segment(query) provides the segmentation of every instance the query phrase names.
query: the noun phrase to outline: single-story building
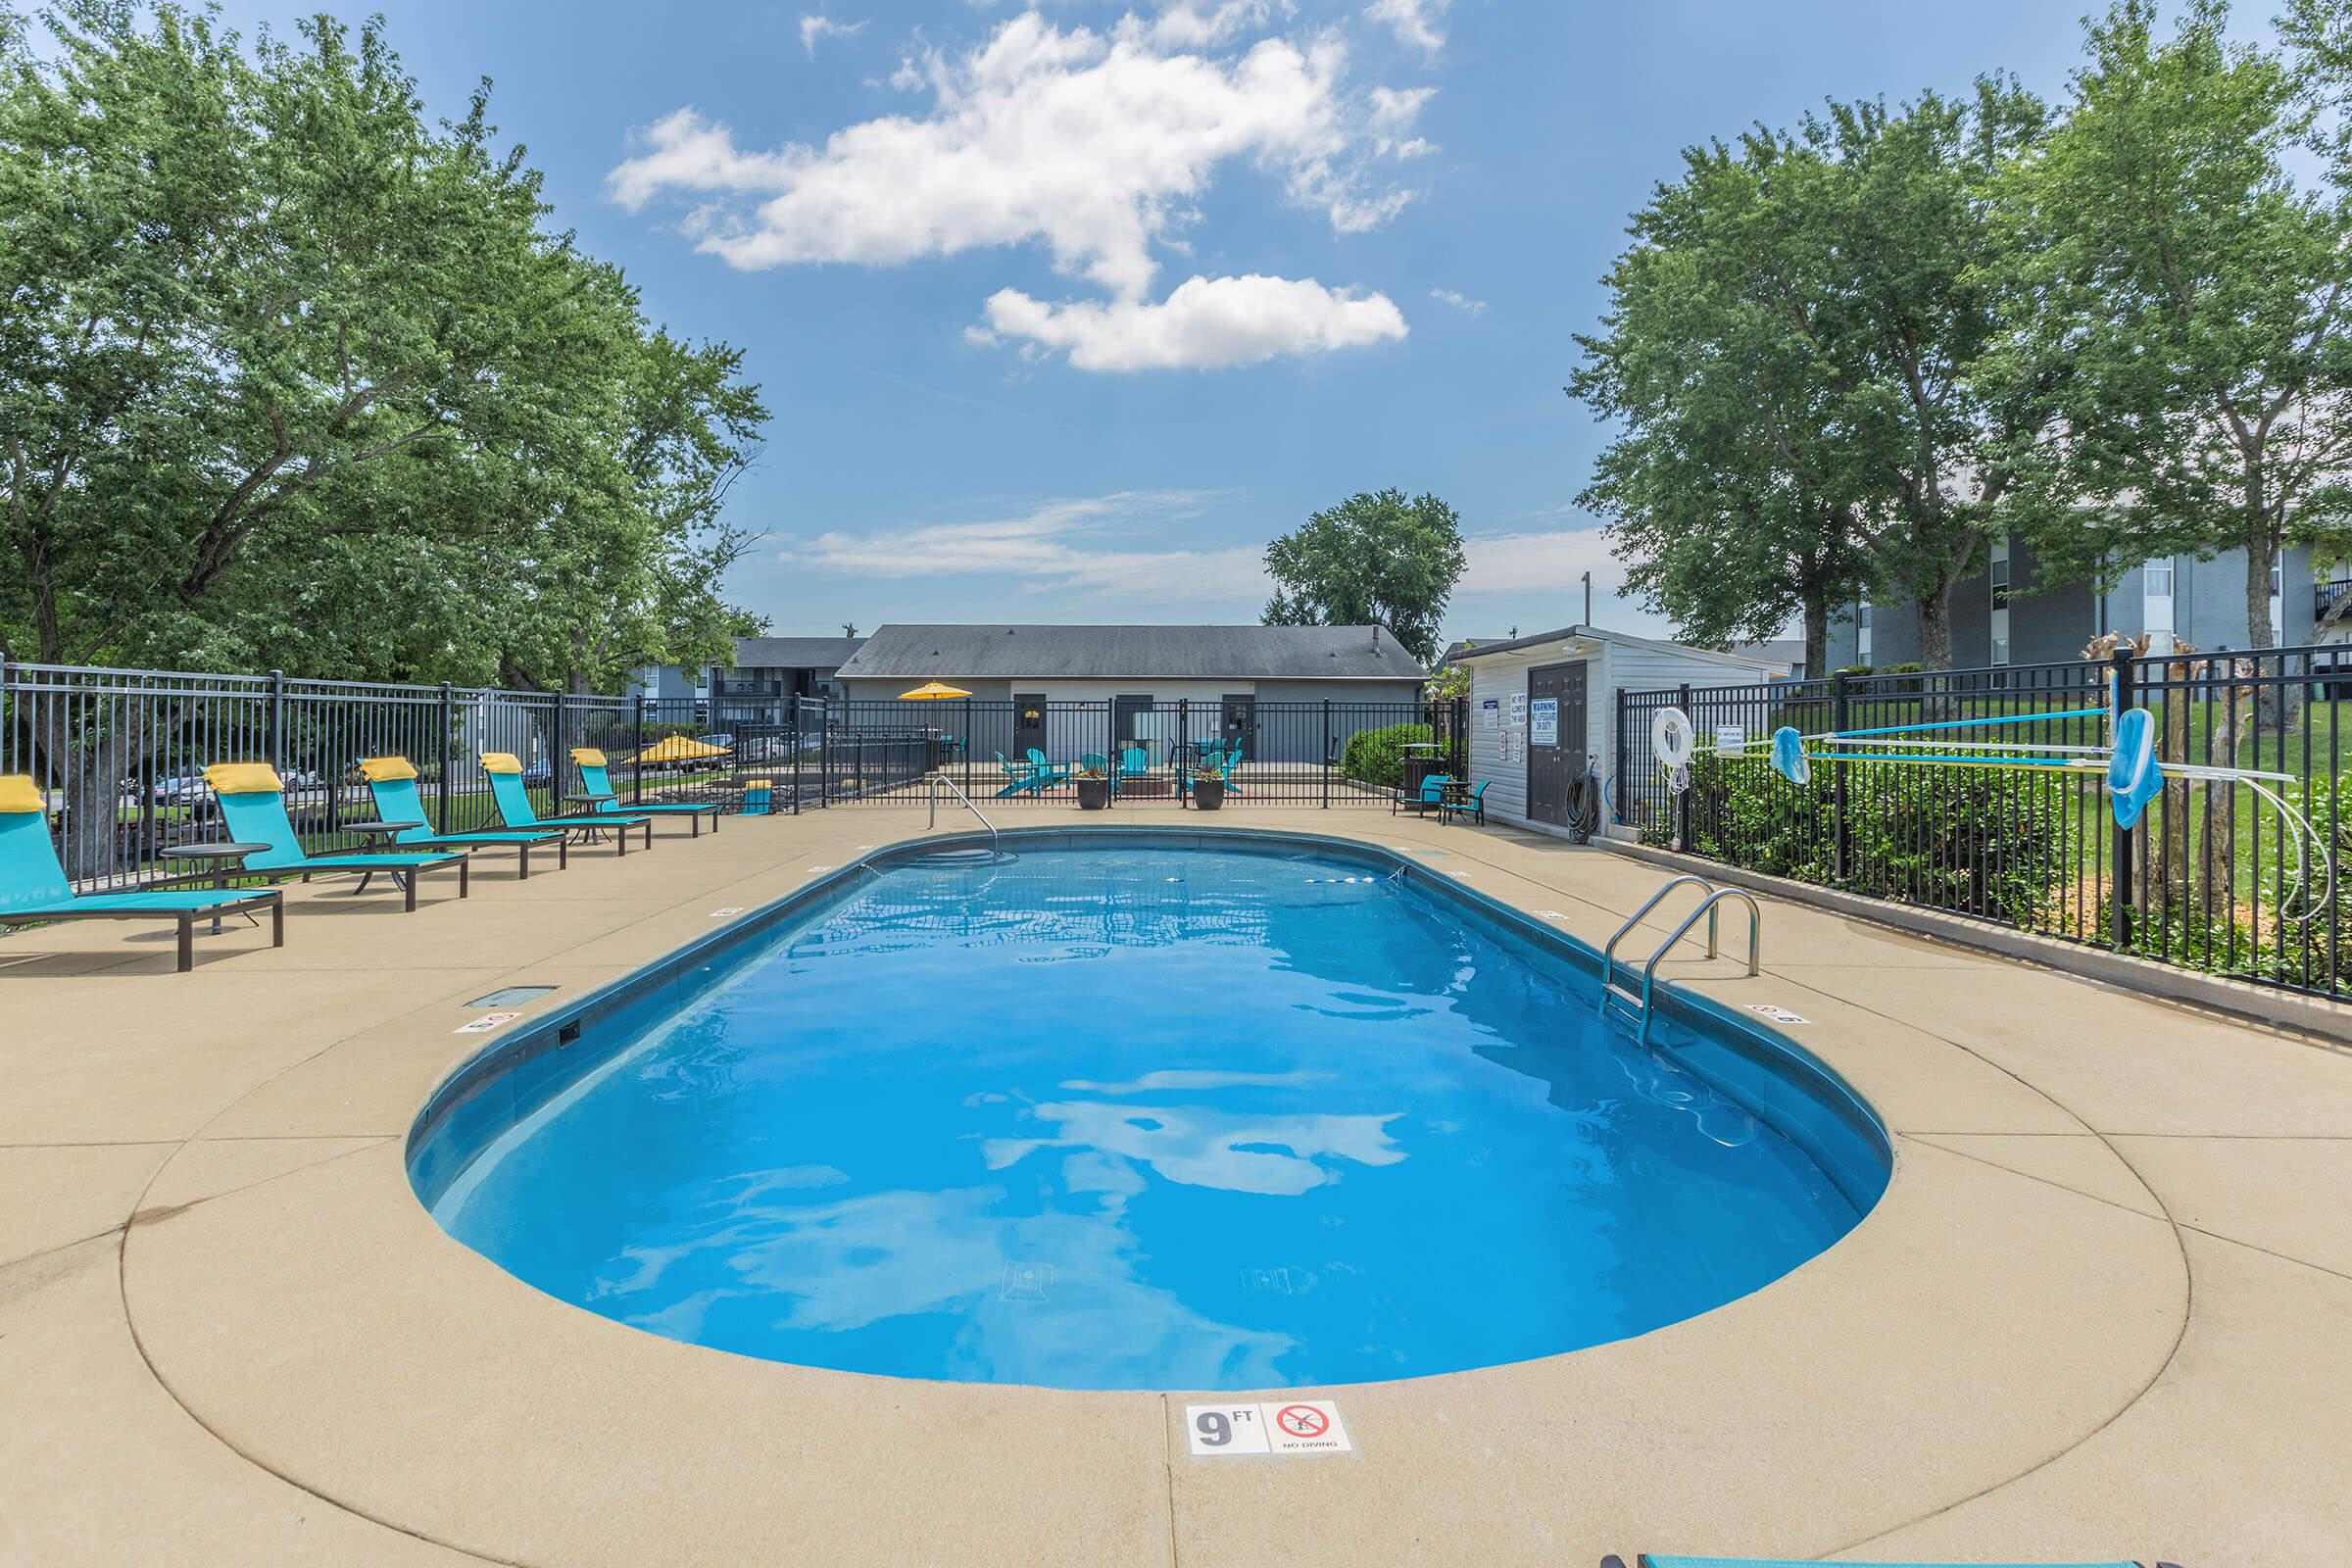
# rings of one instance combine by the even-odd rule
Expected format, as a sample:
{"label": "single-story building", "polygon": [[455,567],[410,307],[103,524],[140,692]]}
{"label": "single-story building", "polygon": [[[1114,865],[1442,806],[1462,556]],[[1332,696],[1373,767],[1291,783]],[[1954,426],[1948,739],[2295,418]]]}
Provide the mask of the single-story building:
{"label": "single-story building", "polygon": [[873,728],[906,721],[913,705],[886,708],[910,688],[935,681],[969,691],[971,702],[925,704],[924,720],[948,730],[968,722],[967,742],[978,759],[1036,747],[1056,760],[1132,742],[1149,746],[1218,737],[1241,742],[1248,760],[1320,762],[1348,733],[1419,717],[1426,675],[1419,662],[1381,626],[884,624],[836,672],[856,726]]}
{"label": "single-story building", "polygon": [[1785,663],[1579,625],[1468,650],[1457,657],[1473,672],[1469,700],[1469,772],[1472,783],[1489,782],[1484,804],[1490,816],[1524,825],[1567,825],[1571,788],[1591,758],[1605,778],[1615,773],[1615,695],[1620,689],[1648,690],[1681,685],[1733,685],[1786,677]]}

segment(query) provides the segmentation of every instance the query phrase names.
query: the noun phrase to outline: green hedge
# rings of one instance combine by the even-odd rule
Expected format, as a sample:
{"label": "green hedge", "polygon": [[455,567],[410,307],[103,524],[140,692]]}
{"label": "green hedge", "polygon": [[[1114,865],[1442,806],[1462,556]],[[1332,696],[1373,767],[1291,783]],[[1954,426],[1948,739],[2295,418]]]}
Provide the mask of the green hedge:
{"label": "green hedge", "polygon": [[[1817,764],[1808,786],[1791,785],[1757,758],[1730,759],[1702,755],[1691,761],[1691,851],[1748,869],[2038,929],[2077,875],[2076,844],[2084,828],[2075,819],[2082,809],[2079,781],[1962,769],[1853,765],[1848,773],[1845,871],[1837,873],[1834,766]],[[1646,828],[1646,836],[1661,843],[1671,831],[1671,815]]]}
{"label": "green hedge", "polygon": [[[1429,744],[1435,739],[1431,725],[1407,723],[1354,732],[1348,740],[1342,753],[1342,772],[1347,778],[1383,788],[1401,788],[1403,750],[1407,745]],[[1460,769],[1458,758],[1447,758],[1448,765],[1458,773]]]}

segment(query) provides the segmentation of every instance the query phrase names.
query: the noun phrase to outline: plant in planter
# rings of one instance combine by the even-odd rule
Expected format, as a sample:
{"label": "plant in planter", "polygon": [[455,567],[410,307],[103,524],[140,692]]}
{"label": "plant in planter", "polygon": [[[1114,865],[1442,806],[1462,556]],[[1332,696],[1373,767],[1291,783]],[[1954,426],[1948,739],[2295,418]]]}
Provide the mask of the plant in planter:
{"label": "plant in planter", "polygon": [[1088,767],[1075,776],[1078,803],[1081,809],[1095,810],[1106,808],[1109,803],[1110,780],[1102,770]]}
{"label": "plant in planter", "polygon": [[1191,781],[1191,792],[1195,806],[1201,810],[1215,810],[1221,808],[1225,790],[1223,776],[1218,770],[1212,768],[1194,771]]}

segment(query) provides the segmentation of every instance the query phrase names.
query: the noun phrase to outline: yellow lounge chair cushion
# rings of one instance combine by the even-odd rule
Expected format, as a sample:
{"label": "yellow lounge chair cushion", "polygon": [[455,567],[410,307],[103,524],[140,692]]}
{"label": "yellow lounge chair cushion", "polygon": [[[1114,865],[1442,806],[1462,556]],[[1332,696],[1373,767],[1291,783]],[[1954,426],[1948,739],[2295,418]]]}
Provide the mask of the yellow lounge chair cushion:
{"label": "yellow lounge chair cushion", "polygon": [[499,774],[519,774],[523,771],[521,762],[515,755],[505,753],[490,753],[481,755],[480,763],[485,772]]}
{"label": "yellow lounge chair cushion", "polygon": [[404,756],[386,756],[362,759],[360,766],[366,778],[373,783],[415,779],[418,776],[416,766]]}
{"label": "yellow lounge chair cushion", "polygon": [[209,764],[204,771],[205,780],[218,793],[223,795],[255,793],[283,793],[282,781],[271,766],[265,762],[230,762]]}
{"label": "yellow lounge chair cushion", "polygon": [[742,786],[746,791],[759,790],[772,790],[773,780],[767,777],[752,776],[742,779]]}
{"label": "yellow lounge chair cushion", "polygon": [[28,774],[0,775],[0,813],[10,814],[28,813],[46,813],[47,804],[43,793]]}
{"label": "yellow lounge chair cushion", "polygon": [[570,755],[575,764],[582,766],[608,766],[608,760],[605,753],[599,749],[587,747],[572,748]]}

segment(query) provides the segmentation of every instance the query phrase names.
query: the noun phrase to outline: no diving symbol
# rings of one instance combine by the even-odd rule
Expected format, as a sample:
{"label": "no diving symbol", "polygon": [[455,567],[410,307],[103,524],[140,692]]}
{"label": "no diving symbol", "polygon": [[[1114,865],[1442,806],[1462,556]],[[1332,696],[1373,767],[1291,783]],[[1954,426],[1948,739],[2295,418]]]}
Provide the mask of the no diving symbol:
{"label": "no diving symbol", "polygon": [[1281,1429],[1290,1436],[1304,1439],[1320,1438],[1328,1431],[1329,1421],[1322,1411],[1308,1405],[1294,1404],[1282,1407],[1277,1413],[1276,1420]]}

